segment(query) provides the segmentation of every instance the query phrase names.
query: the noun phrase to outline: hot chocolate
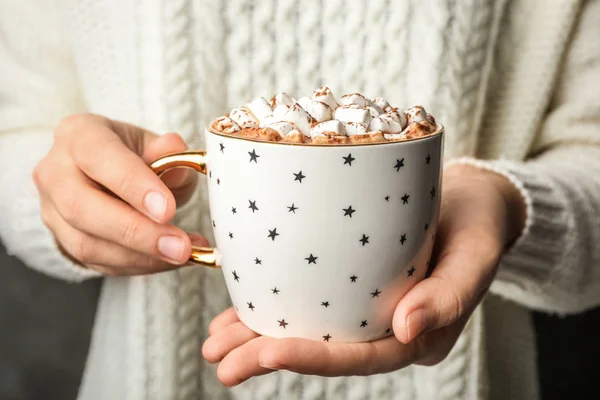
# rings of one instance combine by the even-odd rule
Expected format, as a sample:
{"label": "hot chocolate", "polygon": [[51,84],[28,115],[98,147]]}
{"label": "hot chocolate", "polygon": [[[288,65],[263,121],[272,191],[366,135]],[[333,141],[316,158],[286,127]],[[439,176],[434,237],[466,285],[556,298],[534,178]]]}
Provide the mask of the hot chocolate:
{"label": "hot chocolate", "polygon": [[232,109],[229,115],[219,117],[210,124],[215,131],[225,134],[267,141],[303,144],[323,144],[328,145],[381,143],[408,140],[429,135],[437,130],[435,119],[421,106],[415,106],[405,110],[392,107],[386,100],[380,97],[370,99],[358,93],[347,94],[341,97],[338,102],[329,87],[323,87],[314,91],[310,97],[306,96],[296,99],[284,92],[276,94],[268,101],[260,96],[244,106]]}

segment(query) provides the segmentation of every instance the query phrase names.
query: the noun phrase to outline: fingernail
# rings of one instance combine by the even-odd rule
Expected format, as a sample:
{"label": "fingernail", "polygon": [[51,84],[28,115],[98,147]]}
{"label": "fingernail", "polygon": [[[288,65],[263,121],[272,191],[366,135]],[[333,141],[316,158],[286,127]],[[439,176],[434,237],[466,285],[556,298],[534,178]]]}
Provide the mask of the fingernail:
{"label": "fingernail", "polygon": [[426,313],[424,309],[419,309],[414,311],[409,314],[406,321],[407,331],[407,337],[409,342],[413,340],[418,336],[425,330],[427,321],[426,320]]}
{"label": "fingernail", "polygon": [[267,369],[276,370],[285,370],[289,369],[289,367],[283,364],[273,363],[259,363],[260,366]]}
{"label": "fingernail", "polygon": [[164,195],[156,191],[152,191],[147,193],[144,199],[144,205],[149,214],[157,221],[161,219],[164,215],[166,211],[167,201]]}
{"label": "fingernail", "polygon": [[158,249],[161,254],[168,259],[178,264],[183,254],[184,245],[183,241],[179,238],[175,236],[161,236],[158,241]]}

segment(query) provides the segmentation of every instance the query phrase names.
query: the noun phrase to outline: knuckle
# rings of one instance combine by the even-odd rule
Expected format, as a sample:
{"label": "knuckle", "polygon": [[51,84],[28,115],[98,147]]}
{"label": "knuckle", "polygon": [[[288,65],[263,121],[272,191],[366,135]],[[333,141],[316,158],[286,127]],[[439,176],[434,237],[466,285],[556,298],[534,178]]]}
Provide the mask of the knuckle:
{"label": "knuckle", "polygon": [[79,261],[84,264],[89,264],[93,262],[93,258],[91,248],[92,247],[90,241],[86,235],[80,234],[72,238],[71,237],[71,242],[68,248],[72,256]]}
{"label": "knuckle", "polygon": [[124,199],[131,199],[134,194],[135,190],[135,186],[136,178],[135,174],[131,172],[126,172],[122,177],[119,186],[119,196]]}
{"label": "knuckle", "polygon": [[137,238],[140,233],[141,224],[139,218],[133,218],[125,223],[121,235],[121,240],[123,245],[131,248],[135,243]]}
{"label": "knuckle", "polygon": [[68,136],[78,131],[82,128],[91,123],[96,122],[100,122],[104,121],[104,117],[90,113],[79,113],[67,116],[61,119],[54,132],[56,137]]}
{"label": "knuckle", "polygon": [[62,196],[56,205],[60,213],[63,218],[69,225],[73,226],[77,226],[79,221],[79,217],[81,212],[81,203],[79,199],[74,190],[64,190]]}

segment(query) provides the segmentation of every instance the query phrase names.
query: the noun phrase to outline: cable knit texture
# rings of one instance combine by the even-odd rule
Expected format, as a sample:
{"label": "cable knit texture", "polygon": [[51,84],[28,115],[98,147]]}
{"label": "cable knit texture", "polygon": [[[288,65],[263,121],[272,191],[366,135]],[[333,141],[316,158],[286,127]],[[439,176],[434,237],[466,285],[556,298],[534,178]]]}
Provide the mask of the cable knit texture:
{"label": "cable knit texture", "polygon": [[[475,312],[448,357],[435,367],[411,367],[378,376],[324,378],[281,372],[256,378],[228,390],[217,381],[215,368],[202,360],[200,351],[210,320],[230,304],[221,273],[192,267],[148,277],[105,278],[91,346],[79,398],[83,400],[122,398],[130,400],[163,399],[534,399],[538,397],[534,339],[528,308],[561,314],[579,312],[600,304],[600,224],[600,100],[591,83],[600,82],[600,1],[488,0],[405,1],[401,7],[392,0],[229,1],[221,0],[82,0],[66,4],[59,0],[12,2],[4,0],[0,23],[3,28],[0,56],[0,186],[7,195],[0,199],[0,235],[8,250],[42,273],[75,282],[99,276],[64,259],[40,217],[39,198],[30,177],[32,169],[51,147],[53,127],[67,114],[89,111],[131,122],[158,132],[179,131],[190,146],[202,147],[204,126],[214,117],[253,98],[281,90],[302,96],[319,85],[328,84],[337,95],[360,90],[371,96],[382,95],[401,108],[421,103],[447,127],[445,155],[451,162],[468,163],[502,174],[520,190],[527,205],[527,221],[520,237],[504,256],[489,295]],[[212,236],[203,178],[191,202],[178,210],[176,222],[185,229]]]}

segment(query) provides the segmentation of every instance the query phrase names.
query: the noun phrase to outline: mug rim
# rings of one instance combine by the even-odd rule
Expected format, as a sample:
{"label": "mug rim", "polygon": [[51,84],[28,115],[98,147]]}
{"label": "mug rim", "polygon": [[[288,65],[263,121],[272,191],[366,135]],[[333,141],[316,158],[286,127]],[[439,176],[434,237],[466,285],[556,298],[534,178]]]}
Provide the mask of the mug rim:
{"label": "mug rim", "polygon": [[210,125],[206,126],[206,130],[212,134],[227,138],[240,140],[244,141],[278,145],[302,147],[363,147],[381,145],[399,145],[406,143],[424,140],[443,135],[445,133],[445,129],[443,125],[436,122],[436,131],[428,135],[420,137],[399,141],[355,144],[318,144],[312,143],[308,144],[302,143],[294,143],[279,141],[269,141],[251,138],[236,136],[237,135],[225,134],[217,131]]}

